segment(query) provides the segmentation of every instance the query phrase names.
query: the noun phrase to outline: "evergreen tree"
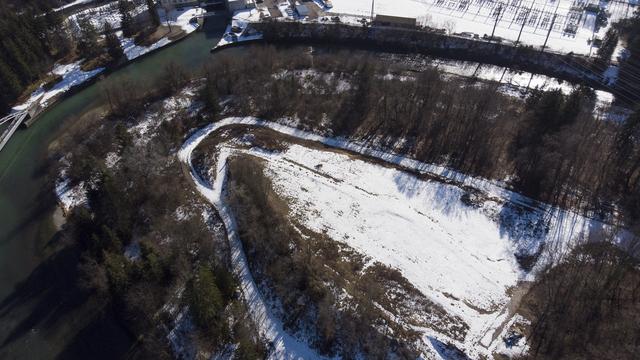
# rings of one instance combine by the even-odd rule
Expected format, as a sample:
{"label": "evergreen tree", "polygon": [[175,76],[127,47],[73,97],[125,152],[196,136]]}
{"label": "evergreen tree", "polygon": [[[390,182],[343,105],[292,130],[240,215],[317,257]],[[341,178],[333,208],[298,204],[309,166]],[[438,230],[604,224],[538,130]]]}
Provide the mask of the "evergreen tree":
{"label": "evergreen tree", "polygon": [[215,277],[211,269],[204,265],[200,265],[195,277],[190,283],[188,287],[188,294],[190,309],[196,323],[200,326],[204,328],[215,326],[219,319],[219,315],[224,305],[224,301],[221,292],[217,286]]}
{"label": "evergreen tree", "polygon": [[158,27],[161,24],[159,15],[157,10],[155,1],[153,0],[146,0],[146,3],[151,20],[154,27]]}
{"label": "evergreen tree", "polygon": [[8,111],[11,104],[20,94],[21,90],[21,85],[19,79],[7,64],[3,60],[0,56],[0,113],[4,113]]}
{"label": "evergreen tree", "polygon": [[133,7],[131,3],[127,0],[119,0],[118,6],[119,8],[119,12],[121,16],[121,25],[123,32],[124,37],[130,37],[136,34],[134,20],[131,12]]}
{"label": "evergreen tree", "polygon": [[64,18],[60,12],[53,11],[53,10],[49,8],[45,15],[44,19],[45,19],[47,26],[50,31],[55,31],[59,29],[61,24],[64,22]]}
{"label": "evergreen tree", "polygon": [[100,47],[98,43],[98,32],[91,22],[88,17],[84,17],[80,19],[78,24],[80,29],[79,32],[78,49],[81,53],[80,55],[86,58],[91,58],[95,57],[99,55],[101,51]]}
{"label": "evergreen tree", "polygon": [[34,73],[26,61],[25,61],[23,52],[18,48],[11,38],[4,38],[0,44],[0,53],[6,54],[4,59],[24,86],[34,79]]}
{"label": "evergreen tree", "polygon": [[[12,8],[7,6],[4,1],[0,1],[0,51],[0,109],[6,111],[9,105],[13,104],[24,89],[36,80],[42,75],[50,70],[53,63],[58,57],[65,56],[67,52],[53,51],[58,47],[66,43],[50,36],[57,33],[64,34],[61,30],[62,19],[51,11],[48,2],[34,1],[25,2],[19,7]],[[59,28],[53,28],[57,22]]]}
{"label": "evergreen tree", "polygon": [[124,52],[120,41],[113,31],[111,25],[106,21],[103,27],[103,34],[104,34],[107,51],[109,55],[115,63],[118,61],[124,56]]}
{"label": "evergreen tree", "polygon": [[60,12],[55,12],[50,9],[45,14],[44,18],[46,25],[46,43],[50,54],[57,57],[63,57],[69,54],[75,47],[63,17]]}
{"label": "evergreen tree", "polygon": [[207,109],[208,113],[214,116],[217,116],[220,110],[219,101],[220,101],[218,92],[215,84],[210,80],[208,80],[205,86],[202,91],[202,99],[204,100],[206,111]]}

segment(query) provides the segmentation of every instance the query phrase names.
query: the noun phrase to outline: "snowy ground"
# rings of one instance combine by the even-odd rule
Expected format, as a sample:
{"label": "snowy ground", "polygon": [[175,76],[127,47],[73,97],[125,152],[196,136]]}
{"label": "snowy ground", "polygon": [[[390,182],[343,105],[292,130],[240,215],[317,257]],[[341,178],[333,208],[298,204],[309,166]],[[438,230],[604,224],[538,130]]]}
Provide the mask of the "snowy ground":
{"label": "snowy ground", "polygon": [[[90,18],[92,23],[96,28],[102,29],[104,23],[109,23],[113,29],[119,29],[121,26],[121,17],[118,10],[117,3],[112,3],[105,5],[85,10],[77,14],[70,16],[69,19],[77,28],[78,19],[87,16]],[[166,26],[175,26],[179,27],[187,34],[194,32],[198,27],[197,21],[191,22],[194,17],[203,13],[204,9],[197,7],[185,7],[179,10],[175,9],[166,12],[162,7],[157,10],[162,24]],[[149,46],[141,46],[135,45],[133,39],[123,37],[122,31],[118,31],[117,34],[120,39],[123,48],[128,59],[131,60],[158,48],[165,46],[171,42],[168,38],[162,38],[157,42]],[[135,15],[148,10],[145,4],[139,6],[131,12]]]}
{"label": "snowy ground", "polygon": [[87,192],[86,187],[84,182],[74,185],[73,186],[67,176],[67,173],[69,165],[68,159],[63,159],[61,162],[63,166],[55,183],[55,193],[59,203],[64,213],[67,214],[74,208],[80,206],[84,206],[88,204]]}
{"label": "snowy ground", "polygon": [[196,114],[202,107],[202,103],[194,101],[197,93],[196,87],[187,87],[176,95],[163,100],[160,111],[155,110],[147,111],[140,122],[129,128],[128,131],[133,137],[136,145],[142,145],[149,141],[151,136],[156,133],[156,131],[161,124],[168,119],[172,119],[177,112],[187,110],[187,115],[192,116]]}
{"label": "snowy ground", "polygon": [[[262,35],[258,33],[250,33],[247,29],[247,25],[251,22],[257,22],[261,20],[261,11],[258,9],[246,9],[244,10],[236,11],[233,16],[231,22],[227,27],[223,36],[214,48],[217,48],[231,44],[231,43],[255,40],[262,38]],[[242,32],[236,34],[231,31],[235,27],[242,29]]]}
{"label": "snowy ground", "polygon": [[[82,18],[87,17],[93,26],[100,30],[102,29],[105,23],[109,23],[113,29],[121,28],[121,16],[118,9],[118,2],[114,1],[104,5],[90,8],[69,16],[69,20],[73,26],[78,27],[78,20]],[[146,4],[141,4],[131,11],[132,15],[136,16],[147,10]]]}
{"label": "snowy ground", "polygon": [[[168,13],[168,18],[166,13],[162,10],[160,10],[161,20],[164,25],[178,26],[187,34],[194,32],[198,27],[197,22],[191,22],[191,19],[203,12],[203,10],[199,8],[185,8],[181,10],[174,10]],[[171,43],[171,40],[166,37],[149,46],[141,46],[135,44],[132,38],[125,38],[122,33],[122,31],[118,31],[117,33],[126,56],[128,60],[132,60],[154,50],[165,46]]]}
{"label": "snowy ground", "polygon": [[[208,134],[227,125],[238,124],[263,126],[284,134],[371,156],[388,163],[454,181],[457,185],[448,184],[438,181],[423,181],[405,172],[354,159],[346,155],[293,145],[284,153],[267,153],[256,149],[248,152],[267,160],[267,172],[280,193],[292,199],[292,214],[313,230],[326,233],[334,239],[345,243],[376,260],[400,270],[405,277],[428,297],[440,304],[451,314],[460,316],[471,328],[464,341],[459,342],[427,329],[415,329],[424,332],[425,348],[432,349],[427,356],[442,352],[434,344],[453,343],[472,358],[489,355],[494,351],[506,351],[500,339],[510,321],[508,289],[515,287],[519,280],[531,279],[532,275],[521,270],[514,255],[535,254],[544,242],[552,255],[565,251],[576,242],[594,238],[612,230],[606,224],[566,211],[541,205],[506,189],[500,183],[466,176],[449,169],[427,164],[342,139],[323,137],[286,126],[253,118],[228,118],[200,130],[185,142],[179,156],[182,161],[190,165],[192,151]],[[192,175],[199,191],[216,207],[225,223],[233,252],[234,265],[253,315],[266,337],[275,343],[278,358],[316,358],[306,346],[285,333],[279,320],[272,314],[262,298],[251,276],[233,218],[221,195],[226,175],[226,159],[238,150],[221,146],[213,185],[202,179],[192,167]],[[461,185],[475,189],[483,195],[473,205],[461,200],[464,194]],[[543,261],[550,260],[543,254]]]}
{"label": "snowy ground", "polygon": [[190,33],[194,31],[198,28],[197,22],[192,22],[191,19],[198,15],[202,15],[205,11],[204,9],[197,7],[186,7],[179,9],[174,9],[168,12],[161,8],[157,10],[161,19],[162,24],[167,26],[171,23],[171,26],[178,26],[182,28],[186,33]]}
{"label": "snowy ground", "polygon": [[[494,81],[504,85],[504,92],[518,96],[529,93],[529,89],[537,89],[549,91],[556,89],[560,90],[565,94],[569,94],[577,87],[574,84],[544,75],[521,71],[516,71],[509,68],[487,64],[482,64],[474,62],[466,62],[454,61],[446,59],[434,59],[431,64],[445,73],[453,74],[466,77],[474,77],[484,80]],[[625,112],[619,114],[611,108],[615,96],[610,92],[599,90],[595,90],[596,100],[595,115],[607,119],[617,118],[620,121],[629,115]]]}
{"label": "snowy ground", "polygon": [[192,169],[191,173],[198,190],[217,210],[225,225],[230,244],[233,269],[240,280],[240,285],[254,321],[258,325],[260,333],[273,344],[273,350],[270,359],[316,359],[321,358],[304,343],[297,340],[284,331],[283,325],[269,310],[252,277],[237,231],[234,220],[229,209],[222,201],[222,190],[226,175],[225,158],[230,155],[229,151],[222,152],[218,160],[217,176],[215,184],[211,184],[199,176],[191,164],[191,156],[193,151],[202,140],[222,125],[234,123],[234,119],[216,123],[202,129],[193,134],[184,144],[179,153],[180,160],[189,165]]}
{"label": "snowy ground", "polygon": [[73,87],[78,85],[92,78],[102,72],[105,68],[100,68],[86,72],[81,70],[82,60],[70,64],[64,65],[59,64],[55,66],[51,73],[57,75],[62,76],[62,80],[48,90],[44,89],[43,84],[40,85],[38,89],[31,94],[28,100],[23,103],[13,107],[12,111],[22,111],[28,109],[33,105],[37,103],[43,108],[49,105],[50,100],[66,92]]}
{"label": "snowy ground", "polygon": [[[584,11],[587,1],[581,0],[516,0],[505,2],[486,0],[467,1],[463,0],[376,0],[374,14],[390,15],[417,18],[419,23],[433,27],[446,29],[452,33],[468,32],[477,34],[481,37],[485,34],[491,35],[498,13],[499,19],[494,35],[514,41],[518,38],[518,33],[523,29],[520,41],[528,45],[542,46],[552,24],[551,34],[547,45],[550,49],[562,52],[571,52],[588,55],[592,50],[588,40],[594,36],[595,24],[595,15]],[[341,13],[364,17],[370,17],[372,4],[371,0],[333,0],[332,13]],[[609,24],[621,18],[632,16],[635,7],[627,2],[610,1],[598,3],[610,13]],[[602,38],[607,28],[601,28],[595,35]],[[525,22],[524,29],[521,25]]]}
{"label": "snowy ground", "polygon": [[[72,15],[69,18],[72,24],[77,27],[78,19],[88,17],[93,25],[98,29],[102,29],[105,23],[109,23],[113,29],[119,29],[121,26],[121,16],[119,12],[117,2],[112,2],[101,6],[94,7]],[[158,12],[162,24],[167,25],[169,24],[181,27],[185,32],[189,33],[197,29],[197,24],[190,23],[190,19],[197,15],[205,11],[198,7],[186,7],[179,9],[174,9],[168,12],[163,8],[158,7]],[[133,17],[148,10],[147,5],[143,3],[131,11]]]}
{"label": "snowy ground", "polygon": [[122,35],[122,31],[118,31],[116,34],[120,40],[124,53],[128,60],[132,60],[152,51],[165,46],[171,42],[167,37],[163,38],[156,42],[148,46],[144,46],[136,45],[132,38],[127,38]]}

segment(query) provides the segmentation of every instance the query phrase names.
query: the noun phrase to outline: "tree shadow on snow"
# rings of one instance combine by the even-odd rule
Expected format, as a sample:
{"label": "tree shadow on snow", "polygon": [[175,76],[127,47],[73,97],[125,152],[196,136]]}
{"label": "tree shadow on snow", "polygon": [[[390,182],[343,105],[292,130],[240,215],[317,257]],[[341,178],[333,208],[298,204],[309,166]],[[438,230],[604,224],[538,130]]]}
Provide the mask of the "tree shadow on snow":
{"label": "tree shadow on snow", "polygon": [[428,337],[429,340],[433,348],[443,360],[470,360],[470,358],[455,346],[451,344],[446,344],[440,341],[433,337]]}

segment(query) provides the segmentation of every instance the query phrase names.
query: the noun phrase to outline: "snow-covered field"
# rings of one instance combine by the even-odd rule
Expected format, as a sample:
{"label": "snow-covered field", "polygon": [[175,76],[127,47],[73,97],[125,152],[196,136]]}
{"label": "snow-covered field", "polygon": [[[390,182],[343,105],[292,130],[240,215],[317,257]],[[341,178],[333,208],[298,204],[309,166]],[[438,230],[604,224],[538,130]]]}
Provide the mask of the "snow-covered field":
{"label": "snow-covered field", "polygon": [[[462,343],[429,329],[415,329],[424,333],[425,356],[438,358],[434,342],[454,344],[472,358],[489,355],[494,351],[506,351],[501,339],[507,328],[501,325],[514,322],[508,309],[510,298],[508,290],[516,287],[519,280],[530,280],[534,274],[521,270],[515,255],[535,255],[544,243],[550,255],[561,253],[577,242],[595,238],[611,230],[608,225],[570,212],[534,203],[529,199],[505,189],[501,183],[467,176],[448,169],[420,162],[342,139],[323,137],[286,126],[253,118],[228,118],[200,130],[187,140],[179,154],[181,160],[190,165],[191,153],[208,134],[225,126],[241,124],[267,127],[280,133],[371,156],[387,163],[449,180],[451,184],[433,180],[422,180],[404,171],[352,158],[345,154],[293,145],[283,153],[271,153],[253,149],[244,151],[267,160],[267,175],[273,179],[277,191],[292,201],[292,215],[311,229],[326,233],[335,240],[345,243],[373,259],[398,269],[418,289],[453,315],[460,317],[471,327]],[[219,211],[225,223],[233,252],[234,265],[254,317],[268,339],[273,340],[280,358],[315,357],[305,345],[283,332],[281,323],[271,312],[259,292],[249,271],[233,218],[221,195],[226,176],[226,159],[239,150],[221,144],[213,185],[201,178],[192,167],[192,174],[198,189]],[[481,196],[472,202],[462,200],[466,192],[461,186],[475,189]],[[543,252],[542,261],[550,260]]]}
{"label": "snow-covered field", "polygon": [[[518,40],[518,34],[522,28],[520,41],[526,44],[537,46],[543,46],[550,27],[552,28],[547,46],[555,51],[589,54],[592,50],[588,40],[594,36],[596,15],[583,10],[589,2],[582,0],[516,0],[505,2],[486,0],[375,0],[374,14],[390,15],[417,18],[419,23],[433,27],[446,29],[453,33],[468,32],[478,34],[481,38],[484,34],[491,35],[496,17],[500,17],[494,35],[513,41]],[[340,13],[366,17],[370,17],[372,5],[371,0],[333,0],[332,13]],[[609,25],[621,18],[632,16],[636,7],[628,2],[594,2],[609,13]],[[603,26],[595,35],[601,38],[607,30]]]}
{"label": "snow-covered field", "polygon": [[[457,61],[441,58],[434,58],[429,61],[429,65],[434,67],[447,74],[453,74],[465,77],[473,77],[503,84],[506,92],[511,94],[516,89],[519,95],[529,93],[530,89],[550,90],[559,89],[565,94],[570,94],[576,87],[576,85],[549,76],[522,71],[515,70],[505,67],[468,61]],[[606,112],[614,100],[613,94],[609,92],[600,90],[595,90],[596,96],[597,112]]]}
{"label": "snow-covered field", "polygon": [[[113,29],[117,29],[121,27],[121,16],[119,12],[117,2],[112,2],[104,5],[84,10],[70,16],[69,19],[74,26],[78,27],[78,20],[84,17],[88,18],[94,27],[100,30],[105,23],[109,23]],[[197,30],[197,24],[190,23],[190,19],[196,15],[201,14],[205,10],[195,7],[186,7],[179,9],[173,9],[169,11],[159,7],[158,12],[162,24],[167,25],[178,26],[188,33]],[[147,6],[143,3],[132,10],[131,15],[136,16],[148,10]]]}

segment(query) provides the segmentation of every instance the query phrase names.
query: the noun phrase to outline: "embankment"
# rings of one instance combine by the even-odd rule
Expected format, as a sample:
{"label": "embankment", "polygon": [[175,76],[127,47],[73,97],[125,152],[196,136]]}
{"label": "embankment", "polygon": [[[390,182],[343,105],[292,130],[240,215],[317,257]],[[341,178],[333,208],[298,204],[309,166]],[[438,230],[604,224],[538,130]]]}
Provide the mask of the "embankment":
{"label": "embankment", "polygon": [[263,34],[264,40],[269,43],[339,45],[372,50],[379,50],[406,53],[417,53],[459,60],[473,61],[507,67],[517,70],[546,75],[577,84],[584,84],[597,89],[608,89],[603,83],[601,74],[594,71],[588,58],[571,54],[563,55],[545,51],[528,46],[515,46],[511,44],[478,40],[452,36],[425,29],[407,29],[384,27],[357,26],[338,23],[273,22],[253,23],[252,26]]}

